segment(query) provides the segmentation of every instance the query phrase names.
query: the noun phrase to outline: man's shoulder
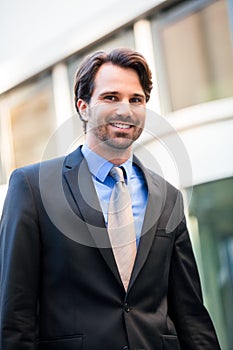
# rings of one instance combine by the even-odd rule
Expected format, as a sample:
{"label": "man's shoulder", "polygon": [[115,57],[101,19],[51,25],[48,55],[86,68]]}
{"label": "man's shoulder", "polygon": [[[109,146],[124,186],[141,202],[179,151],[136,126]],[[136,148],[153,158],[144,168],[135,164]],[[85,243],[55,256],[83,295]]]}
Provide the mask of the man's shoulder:
{"label": "man's shoulder", "polygon": [[37,174],[39,173],[41,169],[45,168],[49,169],[53,167],[57,164],[59,164],[64,163],[65,157],[66,156],[61,156],[63,157],[58,157],[47,160],[45,160],[27,165],[20,167],[16,168],[12,173],[13,177],[16,174],[21,174],[30,175]]}
{"label": "man's shoulder", "polygon": [[66,162],[70,162],[69,163],[73,161],[73,163],[76,161],[80,154],[80,148],[77,148],[77,149],[70,153],[66,155],[52,158],[50,159],[44,160],[31,164],[20,167],[15,169],[12,174],[24,174],[29,176],[32,175],[37,175],[41,172],[46,171],[50,172],[55,170],[56,169],[62,170],[63,166]]}

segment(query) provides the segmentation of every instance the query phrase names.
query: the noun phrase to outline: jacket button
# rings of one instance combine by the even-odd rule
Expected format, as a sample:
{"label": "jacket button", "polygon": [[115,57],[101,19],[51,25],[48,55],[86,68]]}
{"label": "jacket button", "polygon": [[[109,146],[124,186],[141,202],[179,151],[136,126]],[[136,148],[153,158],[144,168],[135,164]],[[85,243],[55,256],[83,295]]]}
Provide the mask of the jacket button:
{"label": "jacket button", "polygon": [[[127,313],[130,312],[131,309],[129,305],[127,304],[129,303],[125,303],[124,305],[124,309]],[[128,349],[123,349],[126,350]]]}

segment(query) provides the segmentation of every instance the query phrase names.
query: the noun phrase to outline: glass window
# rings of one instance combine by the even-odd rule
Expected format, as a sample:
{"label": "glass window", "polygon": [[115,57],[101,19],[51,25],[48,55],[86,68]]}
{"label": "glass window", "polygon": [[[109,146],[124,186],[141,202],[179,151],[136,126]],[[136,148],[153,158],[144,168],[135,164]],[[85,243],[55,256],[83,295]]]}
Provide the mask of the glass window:
{"label": "glass window", "polygon": [[233,177],[221,180],[196,186],[193,190],[189,211],[189,218],[190,230],[192,237],[198,238],[199,243],[199,247],[196,251],[196,256],[198,260],[199,269],[200,269],[205,302],[211,314],[217,330],[222,346],[222,350],[229,350],[233,349],[233,335],[232,331],[233,317],[233,215]]}
{"label": "glass window", "polygon": [[[133,49],[135,48],[134,37],[133,28],[128,28],[130,29],[125,29],[121,30],[109,38],[97,43],[84,51],[81,52],[71,58],[68,62],[68,71],[70,83],[71,93],[72,98],[74,95],[73,91],[75,74],[77,70],[79,65],[82,61],[86,55],[90,54],[95,51],[101,50],[108,51],[115,48],[120,47],[128,47]],[[74,105],[75,104],[72,104],[72,108],[75,115],[76,111]]]}
{"label": "glass window", "polygon": [[[43,155],[43,150],[54,128],[55,114],[53,102],[53,97],[51,77],[46,75],[35,79],[31,82],[20,86],[7,93],[2,97],[4,101],[4,105],[7,106],[5,115],[2,115],[2,118],[9,118],[10,129],[4,132],[9,133],[8,138],[5,134],[5,143],[10,140],[12,144],[11,148],[12,164],[13,168],[24,166],[24,165],[36,162],[41,160]],[[2,147],[8,147],[3,143]]]}
{"label": "glass window", "polygon": [[[169,19],[160,27],[160,34],[165,74],[170,97],[170,110],[175,110],[212,100],[232,96],[233,86],[233,61],[230,32],[228,9],[226,0],[219,0],[201,9],[195,9],[184,17],[178,12],[173,12],[174,16],[169,15]],[[183,9],[186,7],[184,1]]]}

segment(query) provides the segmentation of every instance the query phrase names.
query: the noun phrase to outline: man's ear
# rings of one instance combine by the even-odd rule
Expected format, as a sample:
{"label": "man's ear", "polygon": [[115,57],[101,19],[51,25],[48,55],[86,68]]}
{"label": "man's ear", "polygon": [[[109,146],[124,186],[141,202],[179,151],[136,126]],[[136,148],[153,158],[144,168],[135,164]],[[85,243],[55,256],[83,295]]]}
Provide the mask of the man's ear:
{"label": "man's ear", "polygon": [[78,109],[83,121],[88,121],[88,103],[81,99],[78,99],[77,104]]}

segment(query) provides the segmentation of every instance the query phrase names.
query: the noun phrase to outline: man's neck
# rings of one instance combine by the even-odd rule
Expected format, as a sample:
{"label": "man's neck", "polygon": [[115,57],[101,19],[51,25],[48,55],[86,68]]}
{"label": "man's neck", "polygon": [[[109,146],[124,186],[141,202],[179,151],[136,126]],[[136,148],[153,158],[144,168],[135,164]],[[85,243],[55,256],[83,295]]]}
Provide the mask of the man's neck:
{"label": "man's neck", "polygon": [[126,149],[117,149],[107,146],[103,147],[99,147],[97,146],[93,147],[87,143],[86,143],[89,148],[94,152],[103,158],[117,166],[122,164],[131,158],[132,148],[130,147]]}

